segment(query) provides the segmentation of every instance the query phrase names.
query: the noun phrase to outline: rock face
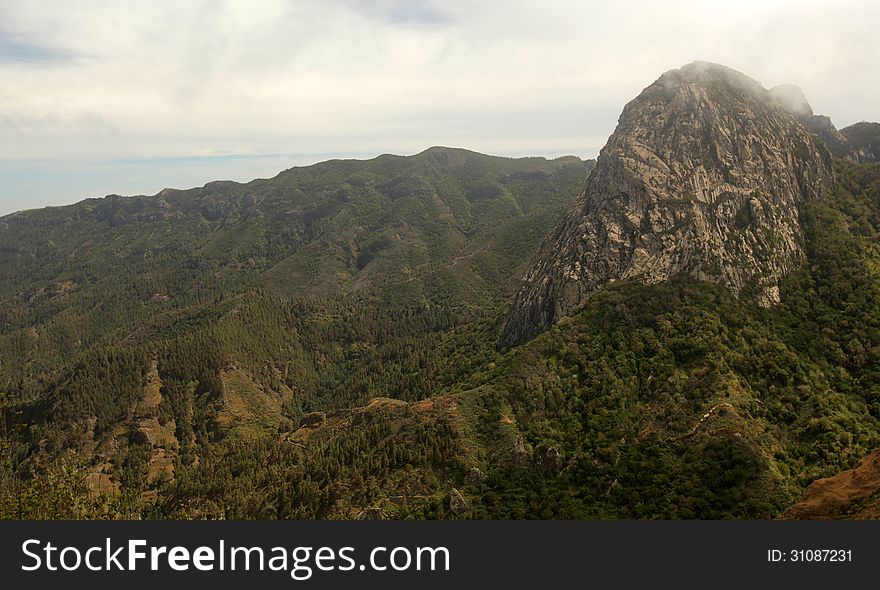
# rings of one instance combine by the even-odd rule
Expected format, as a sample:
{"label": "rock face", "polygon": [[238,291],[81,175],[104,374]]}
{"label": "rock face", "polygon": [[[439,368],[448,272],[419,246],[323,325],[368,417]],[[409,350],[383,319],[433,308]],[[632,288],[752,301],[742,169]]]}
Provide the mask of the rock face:
{"label": "rock face", "polygon": [[800,117],[799,120],[805,127],[819,138],[834,156],[847,159],[858,161],[858,157],[855,152],[849,141],[833,124],[830,117],[821,115],[812,115],[808,117]]}
{"label": "rock face", "polygon": [[725,285],[738,293],[744,292],[765,306],[779,302],[778,280],[803,260],[802,235],[798,220],[798,203],[820,199],[824,181],[832,175],[831,157],[827,149],[760,84],[738,72],[719,65],[698,62],[664,74],[624,108],[617,127],[604,148],[576,206],[543,245],[527,273],[503,329],[500,344],[503,348],[524,343],[553,324],[605,284],[629,278],[653,284],[680,274]]}
{"label": "rock face", "polygon": [[785,84],[777,86],[770,90],[771,95],[776,101],[793,115],[811,132],[818,137],[834,156],[857,161],[860,160],[857,151],[846,136],[833,125],[830,117],[815,114],[801,89],[795,85]]}

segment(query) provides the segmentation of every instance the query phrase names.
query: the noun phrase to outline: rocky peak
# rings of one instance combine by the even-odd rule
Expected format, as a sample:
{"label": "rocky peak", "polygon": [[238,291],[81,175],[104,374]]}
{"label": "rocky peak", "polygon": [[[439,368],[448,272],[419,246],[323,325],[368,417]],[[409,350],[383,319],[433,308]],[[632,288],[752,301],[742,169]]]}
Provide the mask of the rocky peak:
{"label": "rocky peak", "polygon": [[804,116],[808,117],[814,114],[811,106],[802,90],[798,86],[791,84],[783,84],[775,87],[770,90],[771,96],[782,106],[796,116]]}
{"label": "rocky peak", "polygon": [[527,341],[565,316],[605,283],[629,278],[652,284],[682,273],[695,279],[720,283],[767,306],[779,301],[778,280],[803,260],[802,232],[798,222],[798,203],[820,199],[824,181],[832,175],[831,158],[826,148],[759,83],[725,66],[697,62],[665,73],[624,108],[617,127],[604,148],[577,204],[544,244],[526,274],[503,329],[501,344],[504,348]]}

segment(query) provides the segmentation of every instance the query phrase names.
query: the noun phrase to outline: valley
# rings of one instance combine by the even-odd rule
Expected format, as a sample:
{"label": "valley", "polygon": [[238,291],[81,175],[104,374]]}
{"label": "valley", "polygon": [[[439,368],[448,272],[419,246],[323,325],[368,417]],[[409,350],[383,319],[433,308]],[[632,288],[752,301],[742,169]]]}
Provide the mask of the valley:
{"label": "valley", "polygon": [[[641,518],[691,519],[807,517],[817,493],[812,483],[854,468],[880,446],[880,178],[875,127],[865,123],[822,136],[811,112],[728,67],[698,62],[664,74],[626,107],[599,160],[492,157],[457,148],[435,147],[416,155],[330,161],[247,183],[215,182],[187,191],[167,189],[153,196],[109,197],[0,217],[0,515],[7,518],[338,519],[374,518],[581,519]],[[877,490],[859,488],[857,498],[871,502]],[[854,509],[831,517],[874,514]]]}

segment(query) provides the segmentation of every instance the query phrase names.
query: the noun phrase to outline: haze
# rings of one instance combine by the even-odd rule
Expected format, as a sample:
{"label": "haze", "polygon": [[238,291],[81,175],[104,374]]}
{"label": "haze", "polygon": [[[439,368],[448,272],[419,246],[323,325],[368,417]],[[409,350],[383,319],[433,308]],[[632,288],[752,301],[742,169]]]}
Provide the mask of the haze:
{"label": "haze", "polygon": [[493,154],[595,157],[614,127],[622,106],[665,71],[698,59],[723,63],[758,79],[768,88],[787,81],[803,88],[816,113],[829,115],[839,128],[860,120],[878,120],[879,4],[871,1],[589,2],[555,0],[487,2],[390,0],[174,2],[61,2],[0,0],[0,214],[109,194],[152,194],[167,186],[186,188],[217,179],[245,180],[271,176],[285,168],[337,157],[371,157],[385,152],[411,154],[435,144],[462,147]]}

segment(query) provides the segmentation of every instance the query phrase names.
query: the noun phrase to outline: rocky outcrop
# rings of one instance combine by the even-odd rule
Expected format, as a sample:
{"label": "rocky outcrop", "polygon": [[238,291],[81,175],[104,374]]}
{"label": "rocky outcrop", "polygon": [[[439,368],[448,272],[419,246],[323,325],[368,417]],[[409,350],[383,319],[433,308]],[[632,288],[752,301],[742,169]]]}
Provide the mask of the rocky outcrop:
{"label": "rocky outcrop", "polygon": [[518,435],[508,457],[509,461],[512,465],[520,466],[527,465],[531,460],[531,452],[526,447],[525,441],[522,435]]}
{"label": "rocky outcrop", "polygon": [[858,156],[850,142],[833,124],[829,116],[815,115],[801,88],[794,85],[785,84],[774,87],[770,91],[771,96],[794,116],[827,147],[830,152],[836,157],[853,160],[858,160]]}
{"label": "rocky outcrop", "polygon": [[356,520],[387,520],[387,515],[381,508],[377,507],[366,507],[359,512],[355,517]]}
{"label": "rocky outcrop", "polygon": [[792,84],[783,84],[774,87],[769,91],[774,100],[787,110],[797,117],[810,117],[814,115],[812,108],[801,88]]}
{"label": "rocky outcrop", "polygon": [[880,123],[860,122],[840,130],[836,129],[829,117],[815,114],[801,89],[794,85],[786,84],[772,88],[770,92],[774,99],[791,113],[810,131],[818,137],[834,156],[862,163],[880,161]]}
{"label": "rocky outcrop", "polygon": [[450,498],[449,502],[450,508],[450,512],[454,515],[461,515],[468,511],[469,505],[467,501],[458,489],[453,488],[450,492]]}
{"label": "rocky outcrop", "polygon": [[833,124],[830,117],[822,115],[812,115],[808,117],[799,118],[800,122],[822,142],[834,156],[841,158],[858,161],[858,157],[855,152],[849,141]]}
{"label": "rocky outcrop", "polygon": [[832,175],[831,157],[827,149],[760,84],[738,72],[719,65],[698,62],[664,74],[624,108],[617,127],[604,148],[576,206],[543,245],[527,273],[504,326],[500,344],[505,348],[525,342],[557,322],[604,284],[629,278],[652,284],[682,274],[700,280],[716,282],[753,298],[765,306],[779,301],[778,280],[803,260],[802,232],[798,222],[798,203],[820,199],[824,181]]}
{"label": "rocky outcrop", "polygon": [[841,130],[841,134],[847,138],[852,150],[853,159],[859,162],[876,162],[880,161],[880,123],[872,122],[860,122],[845,128]]}
{"label": "rocky outcrop", "polygon": [[465,480],[465,483],[472,486],[480,486],[485,484],[487,480],[487,476],[483,471],[476,467],[472,467],[469,472]]}
{"label": "rocky outcrop", "polygon": [[561,454],[555,446],[548,448],[544,458],[544,467],[549,470],[553,471],[557,471],[561,469],[563,465],[563,459]]}

